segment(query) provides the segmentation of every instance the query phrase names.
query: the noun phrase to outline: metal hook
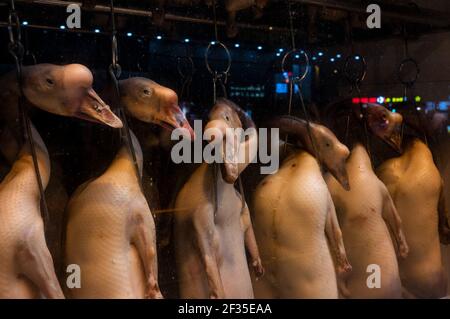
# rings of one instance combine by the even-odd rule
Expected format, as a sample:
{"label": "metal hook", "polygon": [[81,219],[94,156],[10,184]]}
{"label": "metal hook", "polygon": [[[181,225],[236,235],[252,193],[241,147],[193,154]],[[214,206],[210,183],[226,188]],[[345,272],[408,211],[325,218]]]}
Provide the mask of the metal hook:
{"label": "metal hook", "polygon": [[[353,54],[349,56],[346,59],[344,66],[343,73],[348,82],[353,86],[359,86],[361,82],[365,79],[367,72],[367,63],[364,57],[364,56],[357,54]],[[354,74],[351,73],[351,68],[353,60],[354,61],[359,61],[359,62],[361,69],[358,73]]]}
{"label": "metal hook", "polygon": [[305,79],[309,72],[309,69],[310,63],[308,54],[303,50],[301,50],[293,49],[285,54],[282,60],[281,68],[283,73],[286,72],[286,63],[289,57],[295,53],[299,53],[304,56],[305,64],[305,69],[303,73],[299,76],[291,78],[290,81],[294,82],[295,83],[300,83]]}
{"label": "metal hook", "polygon": [[[228,75],[229,71],[230,71],[232,62],[231,55],[229,50],[225,44],[217,40],[214,44],[210,43],[207,48],[205,52],[205,61],[206,67],[210,74],[214,75],[219,74],[221,74]],[[212,68],[209,62],[209,55],[211,48],[216,45],[218,45],[222,47],[225,52],[227,56],[227,66],[224,71],[220,72]]]}
{"label": "metal hook", "polygon": [[[406,88],[412,88],[415,84],[420,74],[420,68],[417,61],[412,58],[408,57],[401,61],[401,62],[398,68],[398,76],[399,80],[405,87]],[[407,65],[411,65],[415,68],[415,73],[412,79],[406,79],[402,77],[402,73],[405,68]]]}

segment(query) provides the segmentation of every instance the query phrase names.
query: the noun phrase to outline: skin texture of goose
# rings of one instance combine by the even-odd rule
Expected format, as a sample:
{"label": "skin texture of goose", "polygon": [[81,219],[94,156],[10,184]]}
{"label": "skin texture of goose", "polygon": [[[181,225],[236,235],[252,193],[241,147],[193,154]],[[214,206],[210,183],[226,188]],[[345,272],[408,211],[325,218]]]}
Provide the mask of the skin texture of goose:
{"label": "skin texture of goose", "polygon": [[[27,142],[20,148],[18,134],[13,133],[17,128],[15,120],[19,113],[17,106],[19,91],[13,72],[0,79],[3,89],[1,95],[3,105],[0,112],[5,121],[2,135],[7,134],[8,138],[0,147],[3,154],[12,163],[12,168],[0,184],[0,216],[2,221],[0,228],[0,298],[63,298],[64,296],[57,280],[52,259],[45,241],[43,222],[40,211],[40,195],[31,154],[31,150]],[[75,64],[64,66],[57,66],[46,64],[40,64],[23,68],[23,89],[27,103],[52,113],[66,116],[77,117],[82,113],[84,118],[107,124],[114,127],[119,127],[123,124],[110,110],[92,89],[92,75],[86,67]],[[31,129],[44,190],[47,186],[50,174],[50,162],[47,150],[39,134],[31,123]]]}
{"label": "skin texture of goose", "polygon": [[384,162],[377,170],[377,174],[386,185],[402,220],[405,233],[410,249],[408,258],[399,261],[400,276],[404,290],[404,296],[410,298],[439,298],[446,295],[446,277],[441,260],[441,250],[439,240],[439,227],[448,239],[448,225],[445,210],[445,202],[441,177],[428,147],[418,139],[414,139],[407,144],[405,151],[401,156]]}
{"label": "skin texture of goose", "polygon": [[[336,211],[343,234],[344,242],[353,271],[347,278],[343,278],[342,286],[347,287],[343,291],[343,298],[401,298],[401,287],[396,252],[402,258],[407,258],[408,248],[402,228],[401,220],[396,210],[392,200],[384,184],[378,179],[373,170],[370,157],[364,146],[360,142],[355,142],[346,165],[352,187],[351,191],[344,191],[332,176],[327,176],[326,180],[336,207]],[[360,122],[356,125],[366,125],[372,134],[396,150],[400,150],[401,141],[400,130],[403,118],[400,114],[391,112],[379,104],[364,104],[361,109],[355,105],[353,110]],[[379,269],[380,286],[374,285],[368,282],[373,265]],[[361,133],[357,132],[356,137],[358,141]]]}
{"label": "skin texture of goose", "polygon": [[[81,270],[81,288],[71,289],[67,295],[73,298],[162,298],[158,284],[158,274],[154,220],[147,202],[139,184],[132,158],[127,145],[122,145],[114,160],[101,176],[80,186],[71,199],[67,208],[68,218],[66,246],[66,264],[78,264]],[[120,82],[121,102],[128,113],[136,119],[149,123],[156,123],[170,129],[185,127],[193,138],[193,131],[179,108],[177,95],[171,90],[161,86],[150,80],[142,78],[131,78]],[[138,139],[131,133],[140,173],[142,175],[142,152]]]}
{"label": "skin texture of goose", "polygon": [[[401,258],[406,258],[408,249],[402,229],[402,225],[393,202],[385,186],[378,178],[373,171],[372,166],[368,153],[360,143],[353,148],[347,163],[347,169],[352,187],[350,191],[344,190],[332,176],[328,175],[326,181],[336,207],[337,214],[342,231],[344,242],[349,260],[353,268],[352,272],[345,280],[346,292],[343,297],[350,298],[400,298],[402,291],[395,249],[390,237],[389,228],[391,231]],[[367,280],[370,274],[367,270],[373,264],[379,266],[381,282],[379,288],[368,287]]]}
{"label": "skin texture of goose", "polygon": [[[176,199],[175,210],[175,246],[180,285],[180,298],[253,298],[253,292],[245,249],[247,248],[250,257],[250,261],[257,276],[262,275],[264,271],[262,267],[251,223],[247,205],[243,205],[241,195],[235,190],[234,183],[239,175],[253,159],[256,155],[257,147],[257,133],[255,129],[246,140],[234,144],[229,152],[234,155],[239,154],[247,154],[246,160],[237,162],[235,158],[225,158],[220,170],[209,164],[203,163],[193,174],[183,187]],[[230,101],[221,98],[210,112],[210,120],[206,128],[215,128],[220,130],[225,137],[225,128],[254,128],[253,122],[240,108]],[[230,147],[229,141],[224,138],[223,148]],[[217,197],[213,194],[216,187]]]}
{"label": "skin texture of goose", "polygon": [[[297,150],[285,160],[277,173],[267,176],[258,186],[254,194],[252,213],[256,237],[261,253],[262,263],[266,270],[265,276],[254,282],[256,298],[338,298],[338,290],[336,274],[341,277],[352,270],[347,260],[340,229],[336,216],[333,202],[323,177],[319,163],[324,164],[342,183],[348,190],[349,186],[345,166],[345,161],[349,154],[348,149],[338,141],[332,132],[323,126],[311,123],[309,128],[315,146],[312,145],[308,132],[308,125],[305,121],[290,117],[283,117],[272,127],[280,127],[280,132],[292,134],[306,150]],[[334,257],[337,269],[332,263]],[[315,154],[317,149],[317,159],[311,154]]]}

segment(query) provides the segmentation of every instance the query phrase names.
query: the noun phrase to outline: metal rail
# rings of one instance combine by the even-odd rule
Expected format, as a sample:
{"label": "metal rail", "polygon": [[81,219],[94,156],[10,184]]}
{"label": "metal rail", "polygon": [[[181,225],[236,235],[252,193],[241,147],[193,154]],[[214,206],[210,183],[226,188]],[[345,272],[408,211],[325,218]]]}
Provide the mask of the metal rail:
{"label": "metal rail", "polygon": [[[189,17],[167,13],[164,18],[169,21],[200,24],[209,25],[213,25],[215,21],[207,19]],[[82,2],[73,1],[69,2],[60,0],[15,0],[19,3],[24,3],[38,5],[45,5],[59,7],[66,7],[72,3],[82,6]],[[241,23],[237,23],[237,27],[244,29],[250,29],[271,32],[282,32],[286,33],[290,31],[286,28],[283,28],[266,25],[258,25]],[[148,10],[123,8],[117,7],[116,6],[115,11],[117,14],[137,16],[150,18],[153,16],[152,12]],[[104,5],[97,5],[93,8],[84,8],[84,10],[88,11],[104,13],[109,13],[110,10],[108,6]],[[217,21],[217,26],[226,27],[226,22],[224,21]]]}
{"label": "metal rail", "polygon": [[[382,17],[386,17],[396,19],[413,23],[424,24],[439,27],[450,27],[450,12],[444,12],[421,8],[417,9],[410,7],[395,5],[387,5],[383,9],[383,3],[378,3],[382,9]],[[350,12],[353,12],[361,14],[366,14],[366,6],[359,1],[339,0],[340,1],[332,0],[291,0],[292,2],[310,5],[332,8]],[[399,12],[402,10],[407,12],[405,13]]]}
{"label": "metal rail", "polygon": [[[450,12],[443,12],[435,10],[402,6],[396,5],[386,5],[380,4],[382,11],[382,17],[400,20],[407,22],[429,25],[437,27],[450,27]],[[308,5],[312,5],[337,9],[362,14],[366,14],[366,6],[361,3],[361,1],[341,0],[290,0],[293,2]],[[209,19],[188,17],[184,16],[167,13],[164,17],[169,21],[213,25],[214,21]],[[65,7],[72,2],[81,5],[82,3],[78,1],[71,2],[59,0],[15,0],[19,3]],[[251,29],[264,31],[289,32],[289,29],[266,25],[238,23],[237,26],[243,29]],[[123,8],[118,7],[115,11],[119,14],[147,17],[152,18],[152,12],[148,10]],[[108,13],[109,7],[105,5],[97,5],[93,8],[86,8],[85,10],[96,12]],[[226,21],[218,21],[218,25],[222,27],[226,25]]]}

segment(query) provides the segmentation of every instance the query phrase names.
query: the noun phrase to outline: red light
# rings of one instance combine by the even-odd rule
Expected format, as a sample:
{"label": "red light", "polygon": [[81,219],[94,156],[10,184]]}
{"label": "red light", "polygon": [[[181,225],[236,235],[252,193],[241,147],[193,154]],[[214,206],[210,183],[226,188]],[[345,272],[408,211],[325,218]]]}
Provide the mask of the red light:
{"label": "red light", "polygon": [[361,103],[368,103],[369,101],[369,99],[367,98],[361,98]]}
{"label": "red light", "polygon": [[373,97],[369,99],[369,103],[376,103],[377,102],[377,98]]}
{"label": "red light", "polygon": [[358,98],[353,98],[352,101],[353,104],[359,104],[360,103],[360,99]]}

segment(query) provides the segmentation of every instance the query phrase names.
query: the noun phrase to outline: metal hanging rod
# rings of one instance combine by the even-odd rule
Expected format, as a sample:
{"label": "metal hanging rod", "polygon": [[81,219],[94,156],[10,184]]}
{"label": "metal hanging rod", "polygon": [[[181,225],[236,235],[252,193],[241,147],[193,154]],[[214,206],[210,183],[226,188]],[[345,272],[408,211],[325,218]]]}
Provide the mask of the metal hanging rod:
{"label": "metal hanging rod", "polygon": [[[450,27],[450,12],[444,12],[433,10],[420,8],[416,11],[414,7],[410,7],[395,5],[389,5],[384,8],[382,3],[380,3],[382,18],[386,17],[414,23],[430,25],[438,27]],[[339,0],[290,0],[293,2],[308,5],[312,5],[331,8],[351,12],[362,14],[366,14],[366,5],[361,1]],[[401,13],[400,10],[408,10],[408,13]]]}
{"label": "metal hanging rod", "polygon": [[[201,18],[195,18],[178,15],[167,13],[164,18],[169,21],[201,24],[208,25],[213,25],[215,21]],[[69,2],[60,0],[16,0],[16,2],[37,5],[44,5],[58,7],[66,7],[70,4],[77,4],[81,6],[81,2],[74,1]],[[281,32],[285,33],[289,32],[289,29],[265,25],[255,25],[251,24],[237,23],[237,26],[242,29],[250,29],[271,32]],[[137,16],[152,18],[153,14],[150,10],[134,9],[116,7],[114,11],[118,14]],[[93,8],[85,8],[85,10],[94,12],[109,13],[110,11],[110,7],[103,5],[97,5]],[[227,23],[224,21],[217,21],[218,26],[225,27]]]}

